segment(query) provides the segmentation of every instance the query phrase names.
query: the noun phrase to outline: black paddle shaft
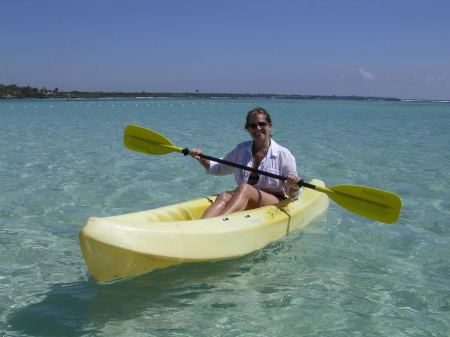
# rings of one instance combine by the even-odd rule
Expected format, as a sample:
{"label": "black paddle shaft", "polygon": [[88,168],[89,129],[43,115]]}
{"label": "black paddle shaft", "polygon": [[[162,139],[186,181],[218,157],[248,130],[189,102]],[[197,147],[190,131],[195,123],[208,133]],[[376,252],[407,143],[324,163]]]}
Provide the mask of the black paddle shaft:
{"label": "black paddle shaft", "polygon": [[[257,169],[232,162],[202,154],[199,155],[200,158],[209,160],[237,168],[255,173],[263,175],[283,181],[285,181],[287,178],[279,175]],[[302,179],[297,183],[299,187],[303,186],[314,190],[317,186],[307,183]],[[186,157],[190,152],[189,148],[185,148],[181,151]]]}

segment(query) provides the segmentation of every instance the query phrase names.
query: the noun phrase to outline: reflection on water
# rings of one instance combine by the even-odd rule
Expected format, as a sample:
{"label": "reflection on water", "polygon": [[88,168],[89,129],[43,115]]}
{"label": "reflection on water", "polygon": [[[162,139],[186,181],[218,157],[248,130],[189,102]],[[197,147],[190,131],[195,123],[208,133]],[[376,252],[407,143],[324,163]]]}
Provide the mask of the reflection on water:
{"label": "reflection on water", "polygon": [[29,335],[50,336],[76,336],[101,330],[106,323],[125,321],[135,318],[144,312],[157,314],[163,316],[165,312],[187,306],[199,296],[215,290],[217,282],[226,276],[237,277],[243,272],[248,272],[248,268],[238,268],[239,262],[224,261],[213,263],[184,265],[158,271],[139,277],[112,283],[99,284],[93,280],[71,283],[54,284],[49,291],[38,297],[44,297],[40,302],[29,305],[14,312],[8,319],[8,325],[11,330]]}

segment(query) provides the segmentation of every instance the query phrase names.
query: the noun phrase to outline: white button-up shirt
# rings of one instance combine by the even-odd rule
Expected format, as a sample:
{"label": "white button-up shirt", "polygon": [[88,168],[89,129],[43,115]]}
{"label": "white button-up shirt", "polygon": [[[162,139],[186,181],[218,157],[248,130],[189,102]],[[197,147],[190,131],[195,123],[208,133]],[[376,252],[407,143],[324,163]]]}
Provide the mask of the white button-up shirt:
{"label": "white button-up shirt", "polygon": [[[285,177],[289,175],[297,175],[296,162],[294,157],[289,150],[281,146],[272,139],[267,153],[259,165],[258,169],[279,175]],[[253,141],[247,141],[237,145],[233,150],[222,159],[228,161],[234,162],[245,166],[252,167],[253,158],[252,155],[252,147]],[[211,161],[210,167],[208,173],[215,175],[225,175],[233,173],[237,184],[246,183],[248,180],[250,172],[215,162]],[[259,180],[254,187],[273,194],[280,194],[287,193],[289,187],[283,181],[263,175],[259,175]]]}

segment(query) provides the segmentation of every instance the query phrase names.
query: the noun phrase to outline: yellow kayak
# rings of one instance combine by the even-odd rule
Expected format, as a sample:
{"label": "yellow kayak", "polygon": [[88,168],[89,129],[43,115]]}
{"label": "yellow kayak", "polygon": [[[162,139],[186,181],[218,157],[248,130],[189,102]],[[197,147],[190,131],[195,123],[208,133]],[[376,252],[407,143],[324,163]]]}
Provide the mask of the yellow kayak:
{"label": "yellow kayak", "polygon": [[[154,270],[184,263],[216,261],[235,258],[249,254],[266,246],[272,242],[281,239],[291,231],[304,227],[321,214],[328,208],[329,200],[326,194],[309,189],[304,189],[299,198],[282,201],[278,204],[240,212],[209,219],[199,219],[206,208],[210,206],[215,197],[202,198],[146,211],[108,217],[94,217],[89,219],[79,234],[81,248],[88,270],[97,281],[108,281],[145,274]],[[310,182],[320,187],[325,185],[322,181],[314,179]]]}

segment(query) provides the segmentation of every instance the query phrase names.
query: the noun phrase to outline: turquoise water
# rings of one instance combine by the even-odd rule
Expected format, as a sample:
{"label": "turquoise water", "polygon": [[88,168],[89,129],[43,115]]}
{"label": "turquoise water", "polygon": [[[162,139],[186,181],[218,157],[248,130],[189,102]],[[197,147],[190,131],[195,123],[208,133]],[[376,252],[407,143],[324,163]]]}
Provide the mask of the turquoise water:
{"label": "turquoise water", "polygon": [[[83,100],[68,102],[53,100],[0,101],[0,336],[344,336],[450,336],[450,105],[444,103],[347,101],[138,99],[134,100]],[[77,234],[88,217],[118,214],[148,209],[215,193],[233,187],[233,177],[207,177],[198,163],[179,154],[151,156],[129,151],[121,145],[124,126],[132,123],[158,130],[181,147],[201,146],[208,155],[222,156],[238,142],[249,138],[243,128],[245,112],[256,106],[263,106],[271,112],[274,122],[273,137],[296,156],[299,173],[305,178],[321,178],[330,186],[340,184],[361,184],[395,192],[401,195],[404,204],[400,220],[394,225],[386,225],[359,217],[332,203],[327,213],[302,231],[296,232],[260,251],[239,259],[215,263],[182,265],[113,284],[98,284],[88,275],[81,256]]]}

